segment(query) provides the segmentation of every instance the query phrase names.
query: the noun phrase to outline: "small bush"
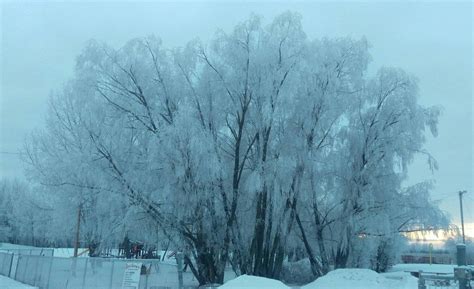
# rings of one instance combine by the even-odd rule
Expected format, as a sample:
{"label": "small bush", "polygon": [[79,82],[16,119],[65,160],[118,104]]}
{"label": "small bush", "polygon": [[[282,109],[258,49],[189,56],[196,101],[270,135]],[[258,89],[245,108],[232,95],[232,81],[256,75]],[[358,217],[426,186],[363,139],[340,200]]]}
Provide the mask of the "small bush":
{"label": "small bush", "polygon": [[282,281],[288,284],[295,284],[300,285],[309,283],[315,280],[316,278],[312,272],[310,262],[308,258],[306,258],[301,260],[293,262],[285,262],[283,265],[282,275],[281,277]]}

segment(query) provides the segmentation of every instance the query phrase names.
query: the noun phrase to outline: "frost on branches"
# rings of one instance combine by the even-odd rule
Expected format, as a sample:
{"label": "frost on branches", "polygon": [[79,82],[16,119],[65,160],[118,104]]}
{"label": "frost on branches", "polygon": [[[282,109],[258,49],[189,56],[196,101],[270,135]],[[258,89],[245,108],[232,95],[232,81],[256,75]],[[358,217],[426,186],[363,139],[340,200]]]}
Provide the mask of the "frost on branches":
{"label": "frost on branches", "polygon": [[260,17],[252,16],[229,33],[219,31],[209,44],[194,40],[182,48],[166,49],[156,37],[134,39],[118,50],[92,40],[77,59],[74,78],[52,97],[45,130],[32,136],[25,149],[31,177],[72,208],[87,206],[89,240],[100,242],[122,237],[116,229],[139,215],[147,236],[159,235],[171,239],[175,248],[184,252],[186,260],[200,284],[222,283],[225,266],[230,263],[237,273],[279,278],[285,261],[295,248],[302,248],[316,277],[327,273],[332,263],[338,268],[352,266],[373,268],[381,272],[392,262],[401,243],[400,231],[442,224],[446,219],[429,199],[429,183],[405,189],[401,185],[407,174],[407,166],[418,152],[427,155],[431,165],[436,164],[423,147],[426,128],[436,135],[438,109],[421,107],[417,102],[417,83],[414,77],[399,69],[381,68],[375,76],[366,75],[370,57],[366,39],[339,38],[308,39],[303,31],[299,15],[288,12],[278,16],[270,25],[262,24]]}

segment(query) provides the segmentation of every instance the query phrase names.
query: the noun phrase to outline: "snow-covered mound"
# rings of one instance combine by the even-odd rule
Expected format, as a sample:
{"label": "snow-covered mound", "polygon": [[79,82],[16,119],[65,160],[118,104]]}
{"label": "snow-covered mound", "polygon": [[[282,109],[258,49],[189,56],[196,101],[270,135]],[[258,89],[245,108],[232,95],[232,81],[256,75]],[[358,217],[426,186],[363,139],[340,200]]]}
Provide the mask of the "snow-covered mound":
{"label": "snow-covered mound", "polygon": [[392,283],[392,288],[410,289],[414,289],[418,288],[418,278],[416,278],[409,273],[407,272],[389,272],[387,273],[382,273],[381,275],[390,280],[392,280],[391,285]]}
{"label": "snow-covered mound", "polygon": [[417,287],[416,279],[407,274],[403,275],[398,274],[397,276],[385,276],[368,269],[339,269],[328,273],[328,274],[305,286],[301,287],[303,289],[416,289]]}
{"label": "snow-covered mound", "polygon": [[223,285],[218,288],[225,289],[287,289],[291,288],[281,282],[277,280],[260,277],[247,275],[242,275],[227,282]]}

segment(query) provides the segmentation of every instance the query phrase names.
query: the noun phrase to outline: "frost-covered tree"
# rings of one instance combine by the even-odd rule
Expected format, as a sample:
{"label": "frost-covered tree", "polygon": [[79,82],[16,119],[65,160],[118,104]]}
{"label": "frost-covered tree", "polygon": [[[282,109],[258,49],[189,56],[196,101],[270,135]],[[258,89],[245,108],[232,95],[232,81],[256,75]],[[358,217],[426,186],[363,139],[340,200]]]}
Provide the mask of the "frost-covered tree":
{"label": "frost-covered tree", "polygon": [[5,179],[0,179],[0,242],[7,242],[38,246],[47,246],[51,245],[49,238],[49,228],[47,224],[51,219],[51,209],[50,205],[34,187],[30,187],[26,182],[15,179]]}
{"label": "frost-covered tree", "polygon": [[[344,160],[344,166],[348,169],[344,172],[345,178],[345,185],[342,190],[343,197],[342,216],[342,238],[338,245],[335,262],[336,266],[345,266],[350,250],[351,235],[363,233],[367,230],[375,231],[379,234],[385,234],[391,230],[389,213],[395,202],[400,199],[401,183],[406,177],[406,168],[416,153],[422,150],[425,128],[430,128],[432,133],[436,136],[436,125],[438,113],[436,108],[424,108],[417,103],[417,90],[416,81],[401,70],[384,68],[379,71],[373,80],[369,80],[361,94],[362,98],[355,112],[350,120],[350,125],[346,135],[348,140],[348,159]],[[416,218],[417,213],[423,214],[426,210],[411,210],[413,215],[407,218]],[[373,215],[377,216],[380,220],[374,221]],[[437,222],[442,220],[436,219],[430,221]],[[365,219],[373,221],[368,223]]]}
{"label": "frost-covered tree", "polygon": [[[429,202],[428,187],[422,185],[404,190],[401,185],[407,174],[406,168],[416,153],[423,153],[424,134],[427,127],[436,132],[438,110],[418,105],[416,81],[400,69],[383,68],[373,78],[365,75],[370,58],[367,41],[348,38],[314,40],[306,38],[299,15],[287,11],[265,26],[259,17],[252,16],[229,33],[219,31],[209,43],[193,41],[181,48],[168,49],[155,37],[131,40],[118,50],[92,40],[77,59],[75,77],[52,98],[46,129],[33,135],[25,150],[30,176],[63,204],[76,210],[82,207],[83,239],[89,242],[112,242],[129,230],[127,224],[143,217],[142,225],[151,228],[149,236],[155,238],[157,232],[173,241],[176,249],[184,252],[185,260],[200,283],[222,283],[226,264],[230,263],[237,273],[279,278],[285,258],[296,239],[301,239],[315,276],[326,274],[331,266],[371,266],[383,271],[397,247],[396,235],[408,227],[440,223],[444,217]],[[370,244],[369,257],[363,260],[360,248]],[[414,210],[414,204],[424,204],[426,210]]]}
{"label": "frost-covered tree", "polygon": [[9,241],[12,236],[12,218],[11,220],[12,214],[12,192],[10,192],[9,185],[6,180],[2,179],[0,185],[0,235],[1,237],[0,242],[5,242]]}
{"label": "frost-covered tree", "polygon": [[[382,69],[373,80],[369,80],[352,93],[352,106],[342,115],[342,122],[338,125],[336,138],[327,157],[320,156],[320,162],[332,162],[330,167],[318,166],[320,173],[316,181],[311,181],[310,191],[321,191],[320,195],[311,202],[309,218],[316,233],[318,252],[314,254],[308,240],[305,244],[316,275],[324,274],[328,269],[329,263],[333,263],[336,267],[357,266],[368,266],[370,258],[370,247],[376,259],[384,258],[385,252],[391,248],[400,231],[410,225],[446,225],[446,220],[441,212],[429,200],[428,192],[430,188],[425,185],[416,186],[405,191],[401,186],[402,182],[406,177],[406,167],[416,153],[422,152],[425,128],[429,128],[436,135],[436,121],[438,113],[436,108],[425,108],[416,103],[416,82],[400,70]],[[375,269],[382,271],[379,260],[374,260]],[[309,239],[300,224],[303,240]],[[362,253],[369,259],[361,262]],[[358,254],[357,247],[364,248]],[[417,208],[415,204],[423,205]]]}

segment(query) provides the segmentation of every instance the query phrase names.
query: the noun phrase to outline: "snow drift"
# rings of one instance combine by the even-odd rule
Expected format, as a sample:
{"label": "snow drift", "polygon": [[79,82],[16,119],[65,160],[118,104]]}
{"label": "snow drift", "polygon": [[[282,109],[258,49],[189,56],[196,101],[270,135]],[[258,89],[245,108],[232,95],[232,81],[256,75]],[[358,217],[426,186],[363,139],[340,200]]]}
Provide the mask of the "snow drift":
{"label": "snow drift", "polygon": [[281,282],[277,280],[260,277],[247,275],[243,275],[227,282],[223,285],[218,288],[225,289],[248,289],[252,288],[265,289],[287,289],[291,288]]}
{"label": "snow drift", "polygon": [[386,276],[379,274],[374,271],[367,269],[340,269],[330,272],[326,275],[317,279],[317,280],[302,287],[302,289],[396,289],[408,289],[417,288],[416,278],[413,277],[408,274],[401,273],[401,274]]}

